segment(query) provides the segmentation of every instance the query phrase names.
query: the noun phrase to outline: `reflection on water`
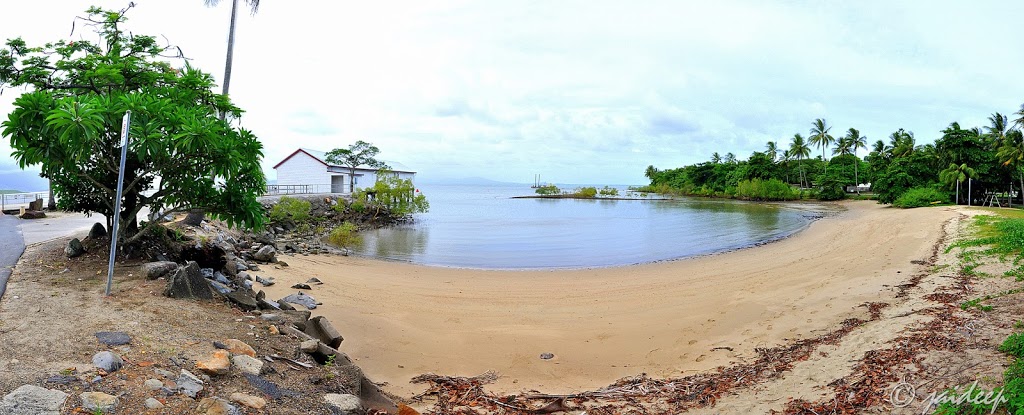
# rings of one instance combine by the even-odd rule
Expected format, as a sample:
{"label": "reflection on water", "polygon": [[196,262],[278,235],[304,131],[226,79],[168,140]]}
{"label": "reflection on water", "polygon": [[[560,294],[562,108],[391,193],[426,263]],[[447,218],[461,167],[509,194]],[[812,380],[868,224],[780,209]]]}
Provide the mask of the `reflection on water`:
{"label": "reflection on water", "polygon": [[356,254],[424,264],[461,267],[502,269],[586,267],[624,265],[699,255],[744,247],[780,238],[799,230],[809,222],[807,209],[791,209],[781,205],[704,199],[644,200],[509,199],[511,196],[528,195],[533,190],[526,186],[426,186],[421,188],[431,202],[431,212],[417,216],[415,224],[364,232],[364,245]]}

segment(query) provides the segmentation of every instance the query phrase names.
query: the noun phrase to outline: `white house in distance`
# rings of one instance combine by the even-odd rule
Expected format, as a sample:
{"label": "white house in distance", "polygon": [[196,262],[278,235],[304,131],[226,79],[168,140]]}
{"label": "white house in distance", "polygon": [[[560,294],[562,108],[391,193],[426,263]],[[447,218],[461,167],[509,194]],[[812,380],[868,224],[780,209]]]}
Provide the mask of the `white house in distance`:
{"label": "white house in distance", "polygon": [[[346,166],[334,165],[327,162],[326,152],[308,149],[300,148],[288,156],[274,167],[277,174],[277,184],[268,186],[268,194],[314,193],[350,193],[349,184],[350,169]],[[355,185],[356,189],[373,186],[377,179],[378,169],[360,165],[355,171]],[[381,160],[395,173],[402,179],[414,179],[416,172],[400,163]]]}

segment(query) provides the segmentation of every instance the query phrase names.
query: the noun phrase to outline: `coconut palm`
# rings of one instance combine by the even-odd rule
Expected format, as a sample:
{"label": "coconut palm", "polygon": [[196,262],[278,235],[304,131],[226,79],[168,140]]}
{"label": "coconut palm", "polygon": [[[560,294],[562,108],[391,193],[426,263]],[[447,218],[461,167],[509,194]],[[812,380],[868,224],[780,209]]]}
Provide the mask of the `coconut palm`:
{"label": "coconut palm", "polygon": [[836,147],[832,151],[832,155],[847,155],[852,154],[852,144],[848,141],[847,137],[840,137],[836,142]]}
{"label": "coconut palm", "polygon": [[789,165],[793,157],[792,152],[788,149],[782,150],[780,164],[782,164],[783,168],[786,173],[786,183],[790,183],[789,178],[790,168],[789,170]]}
{"label": "coconut palm", "polygon": [[[817,146],[821,146],[822,150],[822,161],[825,162],[825,148],[835,142],[835,138],[828,134],[831,128],[829,127],[824,119],[819,118],[814,121],[810,130],[810,135],[809,140],[810,144]],[[827,161],[825,164],[825,171],[827,174]]]}
{"label": "coconut palm", "polygon": [[915,140],[913,132],[908,132],[901,128],[890,135],[891,152],[893,157],[901,157],[909,155],[915,150]]}
{"label": "coconut palm", "polygon": [[990,125],[984,128],[988,131],[985,135],[988,139],[986,141],[990,149],[997,149],[1003,145],[1006,138],[1006,134],[1009,128],[1008,123],[1008,117],[997,112],[988,117]]}
{"label": "coconut palm", "polygon": [[[858,149],[867,149],[866,141],[867,137],[860,134],[859,130],[851,127],[848,131],[846,136],[843,137],[842,141],[845,141],[847,146],[851,148],[852,152],[855,157],[854,168],[855,166],[855,181],[858,188],[858,194],[860,193],[859,188],[860,183],[859,180],[858,166],[861,160],[857,153]],[[876,145],[881,142],[884,151],[884,144],[880,140]]]}
{"label": "coconut palm", "polygon": [[1011,130],[1006,135],[1001,146],[997,152],[997,159],[1005,166],[1010,166],[1014,168],[1018,174],[1021,185],[1021,190],[1022,203],[1024,203],[1024,134],[1019,130]]}
{"label": "coconut palm", "polygon": [[714,152],[711,157],[711,163],[716,164],[717,164],[721,163],[722,159],[718,152]]}
{"label": "coconut palm", "polygon": [[[232,5],[230,19],[229,34],[225,68],[225,73],[222,87],[223,95],[228,95],[232,70],[233,56],[233,52],[235,39],[236,17],[239,0],[232,0]],[[244,0],[249,7],[253,16],[257,13],[260,2],[259,0]],[[220,3],[220,0],[204,0],[205,4],[210,7],[214,7]]]}
{"label": "coconut palm", "polygon": [[961,183],[969,178],[975,178],[976,174],[975,170],[969,167],[965,163],[958,165],[954,163],[951,163],[948,168],[940,172],[939,178],[941,182],[949,185],[951,189],[955,186],[956,190],[956,203],[960,205],[959,192],[960,183]]}
{"label": "coconut palm", "polygon": [[800,168],[801,180],[801,186],[806,188],[805,184],[806,180],[802,160],[810,156],[810,148],[803,137],[797,132],[792,139],[790,150],[791,156],[796,159]]}
{"label": "coconut palm", "polygon": [[738,161],[734,153],[730,152],[724,157],[724,161],[728,164],[734,164],[738,162]]}
{"label": "coconut palm", "polygon": [[1018,127],[1019,128],[1024,127],[1024,104],[1022,104],[1019,110],[1014,113],[1014,115],[1018,117],[1014,119],[1014,125]]}
{"label": "coconut palm", "polygon": [[766,145],[766,153],[773,162],[775,161],[778,156],[778,150],[777,145],[775,141],[769,141]]}
{"label": "coconut palm", "polygon": [[659,170],[655,167],[653,165],[649,165],[646,169],[644,175],[649,179],[653,180],[655,176],[659,173]]}

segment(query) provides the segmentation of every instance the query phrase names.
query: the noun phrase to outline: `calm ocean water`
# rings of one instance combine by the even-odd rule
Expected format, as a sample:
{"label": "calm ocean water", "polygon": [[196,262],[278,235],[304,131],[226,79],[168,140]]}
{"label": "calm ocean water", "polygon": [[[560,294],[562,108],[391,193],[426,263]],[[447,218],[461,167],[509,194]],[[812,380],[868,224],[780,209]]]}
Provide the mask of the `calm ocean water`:
{"label": "calm ocean water", "polygon": [[364,246],[355,252],[360,255],[430,265],[490,269],[576,268],[626,265],[695,256],[746,247],[782,238],[802,229],[814,218],[820,216],[820,206],[767,204],[689,198],[663,201],[643,200],[510,199],[513,196],[531,195],[534,191],[527,185],[425,185],[420,188],[431,204],[430,212],[417,215],[413,224],[364,232]]}

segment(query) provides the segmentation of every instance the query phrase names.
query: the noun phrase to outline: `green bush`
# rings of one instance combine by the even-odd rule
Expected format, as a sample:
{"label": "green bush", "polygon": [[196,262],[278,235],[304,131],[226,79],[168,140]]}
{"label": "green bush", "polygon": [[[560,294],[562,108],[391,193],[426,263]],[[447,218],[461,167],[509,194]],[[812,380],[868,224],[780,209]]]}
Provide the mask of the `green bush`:
{"label": "green bush", "polygon": [[1019,358],[1024,358],[1024,333],[1013,333],[999,346],[999,351],[1012,355]]}
{"label": "green bush", "polygon": [[[754,177],[754,179],[740,181],[734,189],[728,188],[725,194],[729,194],[731,189],[736,198],[750,200],[768,201],[795,200],[800,198],[800,192],[789,185],[777,179],[762,180]],[[708,188],[702,188],[701,193],[708,193]]]}
{"label": "green bush", "polygon": [[362,243],[362,238],[358,233],[358,229],[356,225],[350,222],[344,222],[339,226],[332,230],[328,237],[328,242],[334,245],[344,248],[347,252],[351,250],[351,248],[360,246]]}
{"label": "green bush", "polygon": [[892,202],[893,206],[901,208],[912,208],[928,206],[939,204],[944,204],[949,202],[949,195],[945,192],[928,187],[918,187],[909,190]]}
{"label": "green bush", "polygon": [[595,197],[599,191],[594,187],[584,187],[579,189],[575,193],[577,197],[591,198]]}
{"label": "green bush", "polygon": [[619,192],[617,188],[610,187],[608,186],[604,186],[601,190],[600,188],[599,194],[603,196],[607,196],[611,197],[618,196]]}
{"label": "green bush", "polygon": [[310,216],[311,203],[307,201],[286,196],[282,196],[278,203],[273,206],[270,212],[270,218],[272,222],[281,222],[290,219],[297,223],[307,220]]}
{"label": "green bush", "polygon": [[536,194],[543,195],[556,195],[561,193],[561,190],[557,186],[553,185],[547,185],[536,188]]}
{"label": "green bush", "polygon": [[822,187],[818,193],[818,199],[824,201],[831,201],[844,199],[846,195],[840,183],[834,180],[828,180],[822,183]]}

